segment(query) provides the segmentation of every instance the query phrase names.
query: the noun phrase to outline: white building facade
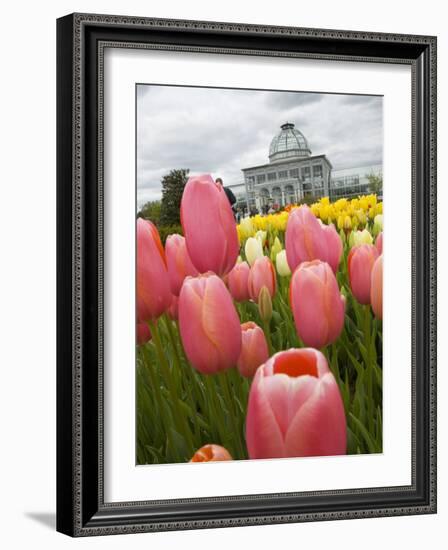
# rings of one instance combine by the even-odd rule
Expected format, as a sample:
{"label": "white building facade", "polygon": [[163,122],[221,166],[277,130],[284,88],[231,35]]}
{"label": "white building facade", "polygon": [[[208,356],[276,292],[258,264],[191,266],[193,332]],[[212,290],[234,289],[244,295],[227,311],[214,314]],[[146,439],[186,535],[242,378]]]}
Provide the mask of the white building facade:
{"label": "white building facade", "polygon": [[295,128],[294,124],[287,122],[281,126],[281,130],[271,141],[269,152],[269,163],[243,169],[246,201],[249,210],[254,209],[261,211],[265,210],[271,206],[281,207],[291,203],[298,203],[304,198],[318,195],[323,196],[329,193],[332,166],[325,155],[319,155],[313,156],[307,141],[303,134]]}
{"label": "white building facade", "polygon": [[265,212],[270,208],[280,208],[293,203],[299,203],[305,200],[316,199],[327,196],[332,200],[336,200],[341,197],[351,197],[365,194],[370,192],[368,176],[373,175],[382,177],[382,165],[378,164],[338,170],[332,170],[332,166],[326,155],[312,155],[307,139],[292,123],[287,122],[281,126],[280,132],[272,139],[269,150],[269,163],[242,169],[244,177],[244,182],[230,186],[237,198],[237,205],[249,211]]}

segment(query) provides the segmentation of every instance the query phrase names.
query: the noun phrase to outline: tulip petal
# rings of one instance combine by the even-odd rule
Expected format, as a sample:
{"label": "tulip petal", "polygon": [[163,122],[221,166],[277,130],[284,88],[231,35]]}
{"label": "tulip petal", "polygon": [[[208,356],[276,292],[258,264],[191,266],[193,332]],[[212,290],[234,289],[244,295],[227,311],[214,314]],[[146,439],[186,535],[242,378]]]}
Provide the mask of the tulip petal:
{"label": "tulip petal", "polygon": [[285,440],[285,445],[288,456],[324,456],[346,454],[346,420],[340,392],[332,374],[328,372],[315,386],[314,391],[308,400],[303,404],[290,424]]}
{"label": "tulip petal", "polygon": [[259,458],[280,458],[285,456],[284,441],[278,424],[265,392],[263,374],[260,372],[261,366],[253,382],[252,386],[257,385],[256,390],[250,392],[246,422],[246,442],[250,458],[254,459]]}

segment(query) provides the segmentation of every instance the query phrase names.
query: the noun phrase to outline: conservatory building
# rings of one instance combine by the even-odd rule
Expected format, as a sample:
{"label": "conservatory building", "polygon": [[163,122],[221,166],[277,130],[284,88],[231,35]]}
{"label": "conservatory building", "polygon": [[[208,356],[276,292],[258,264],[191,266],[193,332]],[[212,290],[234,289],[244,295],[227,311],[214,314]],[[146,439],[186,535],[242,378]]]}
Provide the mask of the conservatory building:
{"label": "conservatory building", "polygon": [[268,163],[242,169],[244,180],[245,201],[249,210],[256,209],[261,212],[265,211],[272,206],[279,207],[292,203],[297,203],[309,197],[329,196],[332,165],[325,155],[312,155],[308,142],[303,134],[290,122],[281,125],[281,131],[271,140]]}

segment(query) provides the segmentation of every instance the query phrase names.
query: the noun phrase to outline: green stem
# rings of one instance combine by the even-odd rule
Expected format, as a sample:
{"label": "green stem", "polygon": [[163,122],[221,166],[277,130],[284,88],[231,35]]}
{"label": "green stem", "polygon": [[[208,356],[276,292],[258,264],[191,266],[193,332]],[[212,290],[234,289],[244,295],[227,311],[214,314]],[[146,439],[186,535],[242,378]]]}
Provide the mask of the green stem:
{"label": "green stem", "polygon": [[263,328],[266,338],[268,346],[269,351],[269,355],[272,356],[274,352],[272,342],[270,329],[270,325],[269,321],[264,321],[263,319],[262,324],[263,324]]}
{"label": "green stem", "polygon": [[218,441],[215,443],[219,443],[224,446],[227,444],[227,435],[225,427],[222,421],[222,410],[217,399],[216,391],[216,387],[212,379],[212,375],[204,375],[205,383],[207,390],[209,398],[209,405],[211,409],[210,422],[210,427],[214,424],[218,430],[212,434],[214,437],[218,436]]}
{"label": "green stem", "polygon": [[235,401],[232,395],[229,387],[228,380],[227,372],[221,372],[218,376],[222,390],[223,390],[225,400],[227,401],[228,408],[235,439],[236,437],[236,444],[238,455],[239,456],[233,457],[241,459],[244,458],[244,450],[243,446],[241,442],[241,436],[239,428],[236,417],[237,413],[235,406]]}
{"label": "green stem", "polygon": [[156,322],[149,322],[149,324],[153,339],[160,362],[168,388],[171,394],[174,418],[175,416],[176,429],[178,433],[184,435],[187,441],[188,449],[191,457],[195,451],[192,439],[191,431],[187,421],[180,408],[179,403],[179,398],[172,374],[167,360],[165,356],[160,338],[159,329]]}
{"label": "green stem", "polygon": [[174,353],[173,357],[175,365],[181,375],[181,377],[187,392],[190,405],[192,409],[193,416],[192,420],[194,428],[194,436],[196,444],[195,446],[196,448],[199,441],[200,435],[200,430],[197,418],[197,412],[191,389],[191,385],[188,380],[186,380],[183,372],[179,350],[176,342],[176,338],[173,329],[171,320],[165,315],[165,325],[166,325],[169,337]]}
{"label": "green stem", "polygon": [[369,428],[372,433],[374,425],[374,417],[373,394],[373,367],[371,359],[371,327],[370,318],[371,320],[370,306],[365,304],[364,309],[364,328],[365,340],[367,355],[367,364],[366,366],[367,370],[366,374],[367,380],[367,386],[368,404],[369,412],[368,416],[369,420]]}

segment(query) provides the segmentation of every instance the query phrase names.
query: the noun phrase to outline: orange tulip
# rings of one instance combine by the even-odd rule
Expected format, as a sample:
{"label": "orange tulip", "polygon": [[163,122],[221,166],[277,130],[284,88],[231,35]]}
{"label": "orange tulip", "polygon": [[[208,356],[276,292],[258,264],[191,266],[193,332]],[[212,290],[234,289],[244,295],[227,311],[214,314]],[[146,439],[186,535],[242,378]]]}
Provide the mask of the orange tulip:
{"label": "orange tulip", "polygon": [[232,460],[232,457],[228,451],[223,447],[219,445],[213,444],[207,444],[197,450],[189,462],[204,462],[221,461],[225,461]]}

